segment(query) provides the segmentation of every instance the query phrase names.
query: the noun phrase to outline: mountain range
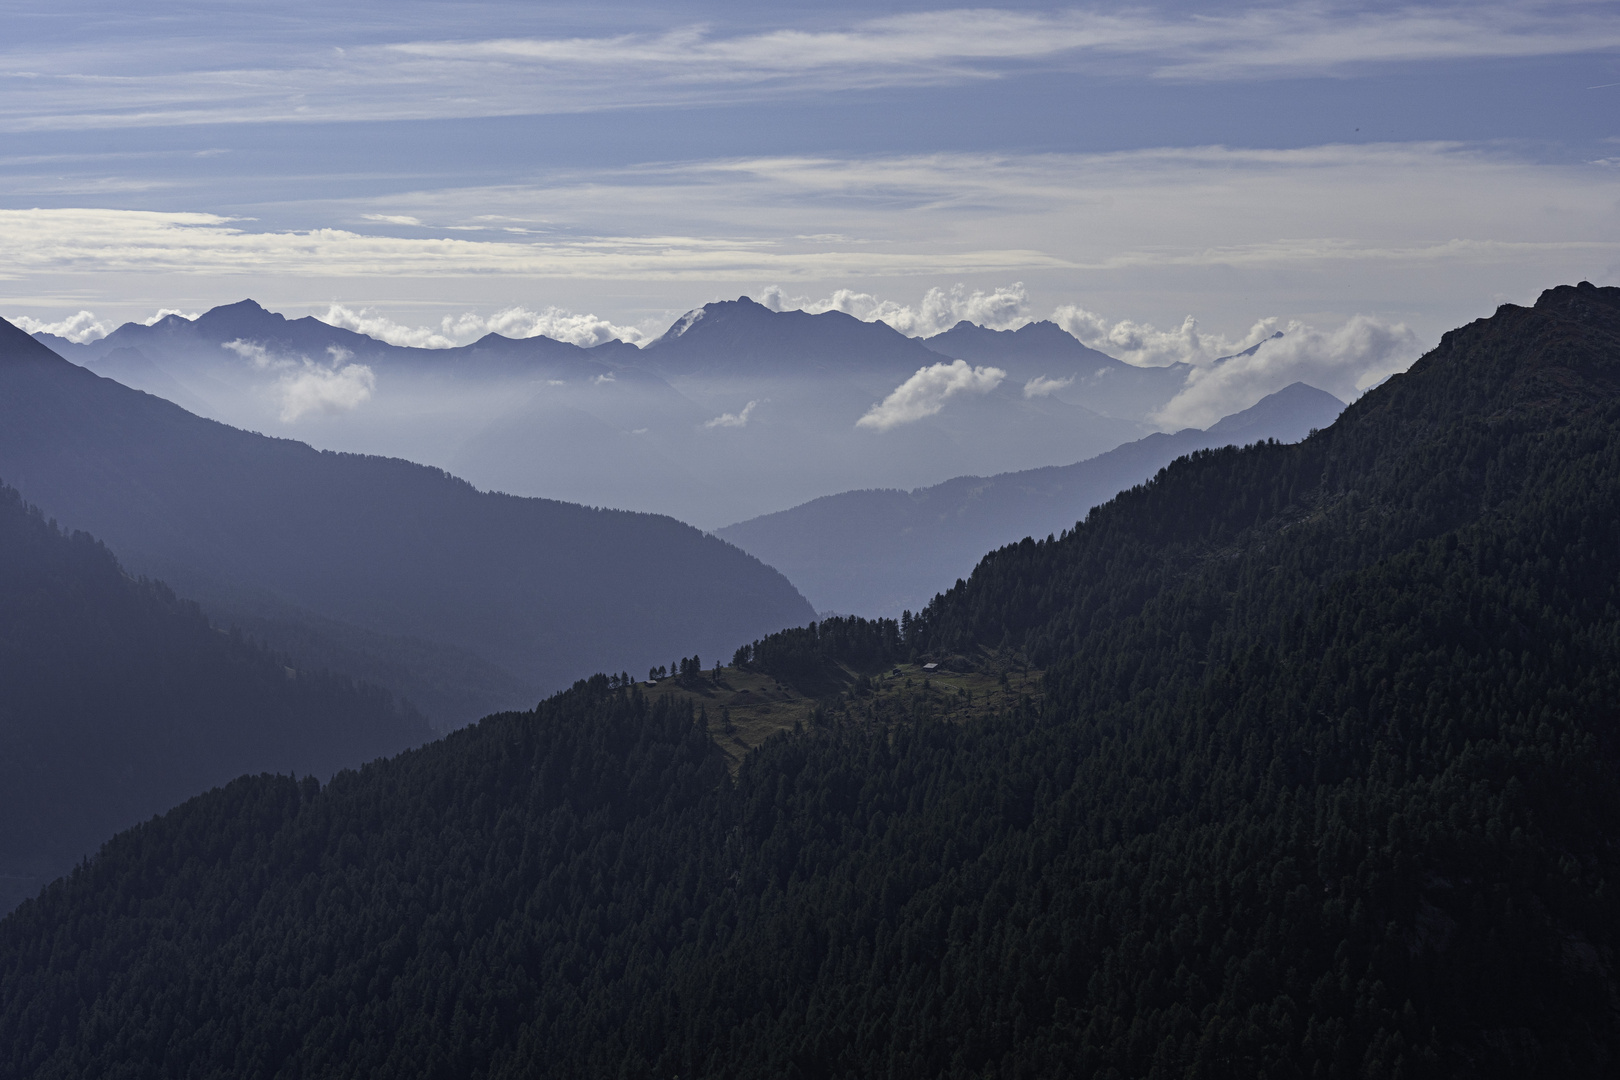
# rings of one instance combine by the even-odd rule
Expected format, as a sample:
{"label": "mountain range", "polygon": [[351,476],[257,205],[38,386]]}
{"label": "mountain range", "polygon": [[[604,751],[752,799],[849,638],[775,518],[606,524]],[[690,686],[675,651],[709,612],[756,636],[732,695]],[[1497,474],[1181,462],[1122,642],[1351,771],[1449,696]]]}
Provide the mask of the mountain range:
{"label": "mountain range", "polygon": [[814,612],[780,574],[726,543],[670,518],[484,492],[439,470],[397,459],[333,452],[228,427],[73,365],[7,323],[0,323],[0,476],[67,528],[87,530],[109,544],[132,572],[163,579],[226,626],[235,623],[312,666],[332,667],[379,683],[409,699],[441,725],[464,722],[564,685],[582,668],[647,666],[689,648],[716,655],[757,634],[805,620]]}
{"label": "mountain range", "polygon": [[[835,618],[759,637],[722,668],[684,664],[674,687],[595,675],[548,699],[323,783],[284,776],[245,777],[126,832],[0,923],[0,1078],[132,1075],[449,1077],[1260,1076],[1611,1077],[1620,1053],[1620,351],[1620,290],[1581,282],[1463,327],[1303,441],[1196,450],[1049,539],[1028,538],[988,553],[969,576],[902,621]],[[727,699],[770,717],[802,676],[830,689],[730,769]]]}
{"label": "mountain range", "polygon": [[[1018,470],[1091,456],[1154,430],[1153,414],[1179,392],[1187,367],[1139,369],[1089,349],[1049,321],[1002,333],[964,324],[924,341],[840,312],[774,311],[743,297],[695,308],[643,349],[616,341],[585,348],[539,336],[517,340],[492,334],[459,349],[402,348],[310,318],[288,319],[249,300],[213,309],[192,320],[172,314],[151,325],[126,324],[99,341],[79,345],[44,333],[37,339],[76,363],[232,426],[298,439],[326,449],[401,457],[440,467],[489,490],[666,513],[708,529],[850,488],[924,486],[970,472]],[[860,420],[918,374],[960,359],[980,369],[978,377],[881,427],[863,426]]]}
{"label": "mountain range", "polygon": [[906,609],[918,610],[942,587],[968,574],[985,552],[1022,538],[1064,531],[1122,490],[1144,482],[1181,455],[1210,447],[1264,441],[1294,442],[1331,423],[1345,405],[1330,394],[1297,382],[1204,430],[1156,433],[1078,463],[983,477],[967,476],[911,491],[865,490],[825,496],[794,508],[718,529],[716,534],[782,571],[819,611],[897,617]]}

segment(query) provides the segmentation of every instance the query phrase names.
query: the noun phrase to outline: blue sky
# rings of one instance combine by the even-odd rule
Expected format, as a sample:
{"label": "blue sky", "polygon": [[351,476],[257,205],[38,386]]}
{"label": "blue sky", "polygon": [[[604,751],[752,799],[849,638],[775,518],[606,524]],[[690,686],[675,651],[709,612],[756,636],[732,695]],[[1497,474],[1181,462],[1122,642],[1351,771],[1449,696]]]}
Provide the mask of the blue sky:
{"label": "blue sky", "polygon": [[1284,327],[1328,341],[1353,324],[1395,333],[1407,352],[1432,344],[1442,330],[1561,281],[1620,281],[1620,3],[1292,4],[1033,6],[674,4],[167,4],[137,15],[111,4],[10,2],[0,84],[0,314],[82,335],[170,307],[189,312],[248,296],[290,314],[316,313],[402,341],[457,342],[490,328],[591,338],[648,335],[702,301],[746,293],[784,306],[839,307],[923,334],[963,315],[1002,325],[1055,315],[1097,346],[1146,364],[1209,353]]}

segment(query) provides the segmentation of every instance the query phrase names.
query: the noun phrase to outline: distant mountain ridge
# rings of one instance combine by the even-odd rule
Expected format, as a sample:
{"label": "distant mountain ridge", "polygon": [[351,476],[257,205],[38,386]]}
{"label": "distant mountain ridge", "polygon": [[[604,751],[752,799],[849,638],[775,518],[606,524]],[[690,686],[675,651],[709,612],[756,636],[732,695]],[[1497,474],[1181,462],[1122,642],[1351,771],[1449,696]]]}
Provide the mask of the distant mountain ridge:
{"label": "distant mountain ridge", "polygon": [[161,583],[131,580],[108,550],[86,533],[65,534],[24,504],[14,489],[0,486],[0,791],[0,915],[93,852],[116,832],[242,774],[268,772],[323,776],[430,740],[427,720],[375,689],[320,670],[289,668],[284,658],[211,627],[194,605],[178,599]]}
{"label": "distant mountain ridge", "polygon": [[1145,481],[1176,458],[1201,448],[1274,439],[1290,443],[1330,424],[1344,406],[1336,397],[1302,383],[1295,383],[1205,430],[1192,429],[1151,435],[1078,463],[983,477],[965,476],[914,491],[860,490],[823,497],[791,509],[726,526],[716,533],[784,572],[819,611],[897,617],[906,608],[918,609],[935,593],[969,572],[984,552],[1029,535],[1042,536],[1068,528],[1118,492]]}
{"label": "distant mountain ridge", "polygon": [[743,295],[736,300],[712,302],[683,315],[668,331],[642,348],[641,364],[651,371],[670,376],[730,376],[767,374],[776,377],[798,378],[834,374],[879,374],[898,381],[939,360],[922,342],[908,337],[881,321],[867,322],[840,311],[813,313],[797,310],[774,311]]}
{"label": "distant mountain ridge", "polygon": [[617,340],[588,348],[540,335],[516,340],[493,332],[468,345],[442,349],[400,346],[308,316],[292,319],[268,310],[251,299],[212,308],[192,320],[172,313],[152,324],[125,323],[100,340],[81,344],[44,332],[32,336],[67,358],[91,366],[110,352],[126,348],[139,350],[153,360],[191,356],[201,350],[215,351],[223,342],[240,341],[263,346],[274,352],[328,360],[332,348],[360,362],[400,365],[431,365],[447,369],[493,361],[503,365],[522,364],[549,371],[565,370],[577,375],[608,374],[637,354],[635,347]]}
{"label": "distant mountain ridge", "polygon": [[[801,621],[814,613],[783,576],[735,548],[667,517],[487,493],[439,470],[396,459],[320,451],[209,421],[71,364],[8,323],[0,323],[0,475],[55,518],[106,539],[134,571],[163,578],[221,618],[240,617],[285,646],[328,638],[323,619],[348,626],[340,652],[369,654],[376,666],[368,673],[434,713],[436,722],[462,722],[561,685],[580,669],[665,662],[682,647],[718,654],[759,633]],[[388,679],[438,652],[463,658],[434,671],[418,671],[417,691]],[[478,673],[478,662],[497,674],[494,680]]]}

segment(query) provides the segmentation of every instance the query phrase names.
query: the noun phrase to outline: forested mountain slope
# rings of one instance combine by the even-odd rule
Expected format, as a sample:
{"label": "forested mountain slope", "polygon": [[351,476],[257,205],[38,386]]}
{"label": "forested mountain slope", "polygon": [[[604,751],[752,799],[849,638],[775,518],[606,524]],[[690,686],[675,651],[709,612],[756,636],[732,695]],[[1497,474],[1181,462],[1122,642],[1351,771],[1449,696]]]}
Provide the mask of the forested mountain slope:
{"label": "forested mountain slope", "polygon": [[319,671],[297,669],[238,635],[223,634],[161,584],[127,578],[110,552],[86,533],[65,534],[22,503],[14,489],[0,487],[0,911],[5,911],[89,854],[114,833],[244,772],[270,770],[324,775],[424,742],[432,735],[425,720],[377,689]]}
{"label": "forested mountain slope", "polygon": [[402,460],[322,451],[218,424],[74,366],[8,323],[0,322],[0,475],[68,527],[87,529],[107,542],[131,570],[163,579],[226,622],[251,620],[256,633],[401,690],[442,724],[464,722],[563,685],[580,669],[643,664],[691,649],[717,654],[742,639],[807,620],[813,612],[782,575],[733,547],[670,518],[483,492],[444,472]]}
{"label": "forested mountain slope", "polygon": [[98,859],[0,923],[0,1075],[380,1076],[1610,1077],[1620,1059],[1615,947],[1620,883],[1620,290],[1579,286],[1467,326],[1305,443],[1200,452],[1100,508],[1063,538],[998,550],[967,581],[892,632],[845,621],[756,643],[744,662],[818,650],[856,666],[897,655],[1047,665],[1041,693],[960,722],[922,697],[881,723],[860,704],[861,683],[749,756],[733,781],[688,705],[594,678],[524,714],[507,714],[327,786],[249,778],[117,838]]}
{"label": "forested mountain slope", "polygon": [[1338,398],[1297,382],[1208,428],[1156,433],[1079,462],[989,476],[962,476],[923,489],[847,491],[721,528],[715,533],[782,571],[818,610],[893,617],[921,606],[941,588],[967,575],[985,552],[1027,536],[1041,537],[1070,527],[1096,505],[1149,478],[1171,461],[1194,450],[1273,439],[1290,443],[1330,424],[1344,407]]}

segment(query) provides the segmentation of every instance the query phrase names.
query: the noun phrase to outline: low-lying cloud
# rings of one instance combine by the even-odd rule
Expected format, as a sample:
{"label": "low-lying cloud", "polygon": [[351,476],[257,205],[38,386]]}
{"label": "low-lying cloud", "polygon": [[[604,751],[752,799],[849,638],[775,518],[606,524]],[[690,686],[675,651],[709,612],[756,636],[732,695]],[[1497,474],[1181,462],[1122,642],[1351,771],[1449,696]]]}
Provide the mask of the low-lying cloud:
{"label": "low-lying cloud", "polygon": [[240,339],[222,343],[223,348],[249,362],[256,370],[278,373],[269,391],[278,405],[281,421],[291,423],[311,413],[330,414],[352,411],[371,398],[377,383],[376,375],[369,365],[352,363],[352,352],[339,346],[327,346],[327,361],[319,362],[304,356],[277,355],[261,343]]}
{"label": "low-lying cloud", "polygon": [[1004,369],[988,366],[972,367],[965,361],[959,359],[948,363],[938,363],[920,369],[859,419],[855,426],[884,431],[937,414],[942,410],[947,399],[959,393],[987,393],[995,389],[1006,376]]}
{"label": "low-lying cloud", "polygon": [[472,312],[442,318],[438,327],[412,327],[394,321],[368,308],[356,309],[333,303],[318,319],[331,325],[355,331],[397,346],[436,349],[451,348],[471,343],[492,332],[511,338],[547,337],[588,348],[613,340],[637,343],[645,336],[638,328],[617,325],[595,315],[575,313],[554,306],[538,312],[519,306],[503,309],[487,316]]}
{"label": "low-lying cloud", "polygon": [[371,398],[376,386],[376,377],[369,365],[335,362],[329,367],[305,359],[300,369],[283,372],[275,386],[281,407],[280,416],[284,422],[293,422],[310,413],[337,413],[351,411]]}
{"label": "low-lying cloud", "polygon": [[1167,428],[1203,427],[1253,404],[1261,398],[1299,380],[1348,401],[1390,374],[1405,370],[1422,351],[1415,334],[1402,323],[1392,324],[1358,314],[1337,329],[1326,331],[1291,322],[1278,339],[1265,341],[1253,354],[1195,366],[1189,373],[1184,389],[1152,419]]}
{"label": "low-lying cloud", "polygon": [[47,321],[25,315],[9,317],[9,321],[29,334],[45,332],[80,344],[102,339],[116,327],[101,321],[89,310],[81,310],[77,313],[55,321]]}
{"label": "low-lying cloud", "polygon": [[1041,375],[1027,381],[1023,390],[1024,398],[1029,399],[1048,396],[1070,386],[1075,381],[1073,376],[1057,379]]}
{"label": "low-lying cloud", "polygon": [[1029,322],[1027,293],[1022,281],[1010,285],[969,292],[962,283],[948,289],[930,288],[916,307],[848,289],[839,289],[821,300],[806,296],[788,297],[779,286],[772,285],[763,290],[758,299],[762,305],[774,311],[800,310],[815,313],[837,310],[868,322],[881,321],[908,336],[926,337],[946,330],[965,319],[995,329],[1015,328]]}
{"label": "low-lying cloud", "polygon": [[[80,309],[77,313],[55,321],[43,320],[25,315],[15,316],[7,320],[30,334],[44,332],[81,344],[100,340],[116,329],[116,324],[101,320],[92,312]],[[164,308],[142,321],[142,325],[151,326],[170,315],[178,315],[189,320],[197,319],[197,313],[171,308]]]}
{"label": "low-lying cloud", "polygon": [[758,404],[756,400],[750,400],[743,409],[736,413],[724,413],[719,416],[707,421],[702,425],[705,429],[724,428],[739,428],[747,426],[751,414]]}
{"label": "low-lying cloud", "polygon": [[1053,313],[1052,320],[1084,344],[1133,365],[1145,367],[1167,366],[1176,363],[1199,364],[1234,354],[1270,337],[1277,330],[1278,318],[1267,318],[1257,321],[1243,338],[1235,339],[1202,331],[1195,317],[1188,315],[1180,326],[1172,330],[1160,330],[1151,324],[1124,320],[1111,322],[1103,316],[1074,305],[1064,305]]}

